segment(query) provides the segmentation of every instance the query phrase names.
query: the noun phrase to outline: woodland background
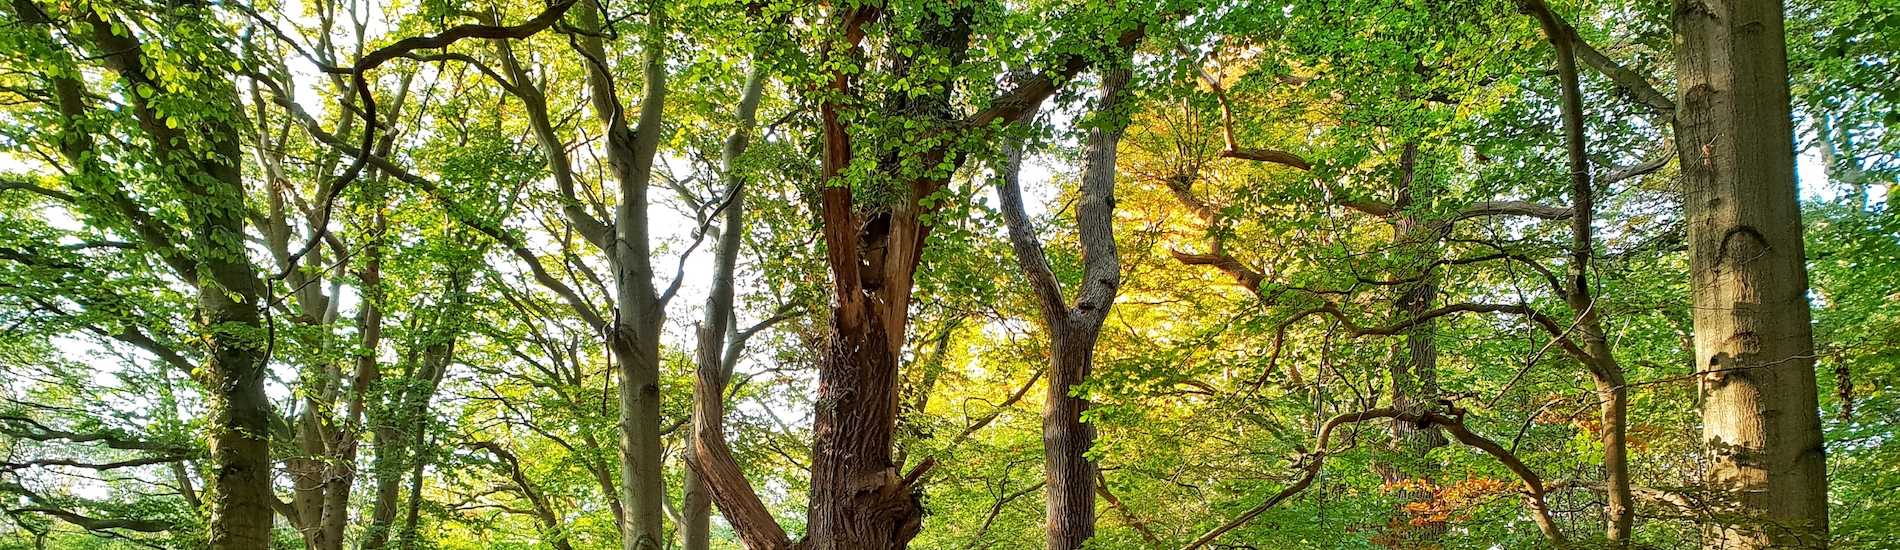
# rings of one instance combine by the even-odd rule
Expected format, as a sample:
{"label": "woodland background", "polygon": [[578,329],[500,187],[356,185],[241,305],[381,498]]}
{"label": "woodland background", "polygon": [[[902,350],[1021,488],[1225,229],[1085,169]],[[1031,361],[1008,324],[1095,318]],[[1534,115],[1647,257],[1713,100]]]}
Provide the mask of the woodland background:
{"label": "woodland background", "polygon": [[[1900,3],[1886,0],[1313,0],[1127,1],[427,0],[10,0],[0,7],[0,549],[841,548],[1639,548],[1900,547],[1900,216],[1888,203],[1900,176]],[[1768,269],[1738,292],[1767,289],[1758,304],[1720,282],[1728,269]],[[1717,326],[1697,313],[1741,307],[1758,326]],[[1746,230],[1711,231],[1737,203]],[[1726,345],[1755,350],[1730,370]]]}

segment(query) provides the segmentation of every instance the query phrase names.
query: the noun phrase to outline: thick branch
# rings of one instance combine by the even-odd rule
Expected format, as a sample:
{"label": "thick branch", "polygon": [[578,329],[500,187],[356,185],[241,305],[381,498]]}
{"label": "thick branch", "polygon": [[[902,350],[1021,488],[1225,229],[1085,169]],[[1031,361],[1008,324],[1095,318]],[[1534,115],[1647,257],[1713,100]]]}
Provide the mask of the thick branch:
{"label": "thick branch", "polygon": [[1484,451],[1500,461],[1526,484],[1527,490],[1526,498],[1532,508],[1533,516],[1541,531],[1553,545],[1564,546],[1567,540],[1550,516],[1546,499],[1545,488],[1540,477],[1512,453],[1493,441],[1470,432],[1465,426],[1461,416],[1447,416],[1431,412],[1427,419],[1433,424],[1441,426],[1461,442]]}
{"label": "thick branch", "polygon": [[170,522],[155,520],[115,519],[99,519],[86,516],[67,510],[46,506],[30,506],[10,509],[11,512],[32,512],[50,515],[88,530],[100,531],[114,529],[123,529],[140,532],[156,533],[170,530],[174,526]]}
{"label": "thick branch", "polygon": [[503,39],[529,37],[551,26],[562,18],[570,7],[577,4],[579,0],[559,0],[532,19],[519,25],[509,26],[479,25],[458,25],[436,35],[421,37],[410,37],[371,52],[360,59],[349,69],[326,68],[326,72],[359,74],[375,68],[392,59],[404,56],[416,50],[443,48],[463,39],[472,38]]}
{"label": "thick branch", "polygon": [[1313,164],[1297,154],[1279,150],[1235,147],[1231,145],[1218,154],[1222,157],[1284,165],[1304,171],[1311,171]]}
{"label": "thick branch", "polygon": [[1490,216],[1523,216],[1549,220],[1561,220],[1570,219],[1573,215],[1573,209],[1566,207],[1558,207],[1523,201],[1484,201],[1475,203],[1459,213],[1453,221]]}
{"label": "thick branch", "polygon": [[1122,32],[1112,45],[1106,45],[1094,52],[1080,51],[1076,48],[1063,49],[1065,53],[1051,64],[1057,69],[1038,74],[992,100],[989,107],[977,112],[968,119],[967,124],[974,127],[986,127],[994,123],[1011,124],[1025,117],[1059,89],[1062,83],[1068,81],[1096,64],[1098,58],[1106,57],[1109,52],[1128,51],[1145,36],[1148,23],[1144,21]]}
{"label": "thick branch", "polygon": [[1665,154],[1657,158],[1631,166],[1619,168],[1601,178],[1601,183],[1605,185],[1656,172],[1669,164],[1675,157],[1675,147],[1669,147]]}
{"label": "thick branch", "polygon": [[[1685,516],[1692,516],[1705,508],[1691,501],[1689,496],[1678,492],[1647,487],[1630,487],[1635,497],[1666,507]],[[1606,483],[1599,481],[1575,480],[1554,480],[1547,483],[1545,488],[1549,491],[1558,491],[1568,489],[1578,489],[1596,492],[1605,492],[1609,490]]]}
{"label": "thick branch", "polygon": [[1174,259],[1185,265],[1205,265],[1212,266],[1230,275],[1245,288],[1257,296],[1261,293],[1260,286],[1266,275],[1249,268],[1230,255],[1226,254],[1217,254],[1197,255],[1171,250],[1170,253]]}
{"label": "thick branch", "polygon": [[10,176],[4,176],[10,179],[0,181],[0,192],[13,189],[19,189],[41,195],[48,198],[71,204],[76,202],[76,198],[67,193],[53,189],[42,187],[23,180],[12,180]]}
{"label": "thick branch", "polygon": [[1010,242],[1018,265],[1038,300],[1038,304],[1046,320],[1053,325],[1066,324],[1070,313],[1064,302],[1059,282],[1047,262],[1045,251],[1033,224],[1025,212],[1020,183],[1020,171],[1023,154],[1020,143],[1005,145],[1005,162],[996,186],[996,192],[1000,201],[1000,209],[1007,226]]}
{"label": "thick branch", "polygon": [[28,417],[13,415],[0,415],[0,422],[23,426],[28,429],[7,428],[3,431],[8,436],[42,442],[60,440],[76,443],[100,442],[112,449],[149,451],[171,455],[196,456],[198,451],[187,447],[164,443],[132,439],[120,435],[107,433],[80,433],[55,429]]}
{"label": "thick branch", "polygon": [[53,466],[72,467],[102,471],[133,467],[188,461],[191,457],[174,455],[133,459],[104,463],[92,463],[67,459],[43,459],[20,462],[0,462],[0,469],[11,470],[23,469],[33,467],[49,467]]}
{"label": "thick branch", "polygon": [[1561,43],[1574,50],[1577,58],[1630,93],[1635,100],[1650,107],[1660,114],[1673,116],[1676,106],[1670,98],[1654,88],[1645,77],[1615,62],[1582,39],[1571,24],[1550,10],[1549,6],[1541,0],[1519,0],[1518,5],[1538,19],[1549,23],[1548,27],[1555,32],[1549,34],[1553,43]]}

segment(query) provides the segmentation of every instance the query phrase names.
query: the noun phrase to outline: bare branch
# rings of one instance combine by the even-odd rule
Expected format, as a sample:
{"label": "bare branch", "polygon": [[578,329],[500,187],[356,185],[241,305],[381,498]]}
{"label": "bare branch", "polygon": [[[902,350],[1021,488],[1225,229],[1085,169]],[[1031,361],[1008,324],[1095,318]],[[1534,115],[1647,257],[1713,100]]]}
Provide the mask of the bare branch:
{"label": "bare branch", "polygon": [[1490,216],[1523,216],[1549,220],[1561,220],[1570,219],[1573,215],[1573,209],[1566,207],[1558,207],[1523,201],[1483,201],[1475,203],[1458,213],[1453,221]]}
{"label": "bare branch", "polygon": [[1622,167],[1602,177],[1600,183],[1606,185],[1655,172],[1665,167],[1674,159],[1676,152],[1675,147],[1668,147],[1663,155],[1655,159],[1627,167]]}

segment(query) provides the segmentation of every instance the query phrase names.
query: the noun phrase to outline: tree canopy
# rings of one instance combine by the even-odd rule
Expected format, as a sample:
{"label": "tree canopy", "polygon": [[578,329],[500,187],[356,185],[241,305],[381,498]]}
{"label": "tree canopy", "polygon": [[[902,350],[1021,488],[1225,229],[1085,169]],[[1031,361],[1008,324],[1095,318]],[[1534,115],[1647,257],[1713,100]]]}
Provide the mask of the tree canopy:
{"label": "tree canopy", "polygon": [[1900,544],[1900,216],[1889,203],[1900,177],[1900,3],[1893,0],[1346,0],[1098,2],[608,0],[363,2],[332,0],[6,0],[0,17],[0,549],[709,549],[1884,548]]}

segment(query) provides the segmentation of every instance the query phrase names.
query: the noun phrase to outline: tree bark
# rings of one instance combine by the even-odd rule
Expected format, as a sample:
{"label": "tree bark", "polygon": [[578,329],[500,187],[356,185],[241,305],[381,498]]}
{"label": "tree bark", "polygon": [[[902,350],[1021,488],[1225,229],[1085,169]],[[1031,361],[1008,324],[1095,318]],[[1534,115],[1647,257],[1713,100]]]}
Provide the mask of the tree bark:
{"label": "tree bark", "polygon": [[[635,127],[630,127],[617,91],[601,37],[589,34],[579,40],[595,114],[603,127],[607,163],[618,188],[619,199],[614,210],[610,241],[604,251],[610,266],[617,310],[603,330],[618,376],[620,471],[620,494],[625,516],[621,525],[623,550],[648,550],[663,547],[664,487],[660,418],[659,339],[664,320],[664,306],[654,285],[648,228],[649,184],[661,134],[667,85],[665,59],[666,2],[647,2],[648,27],[641,41],[642,98]],[[580,12],[581,28],[597,29],[600,3],[594,2]]]}
{"label": "tree bark", "polygon": [[[1429,192],[1417,177],[1419,143],[1412,141],[1405,144],[1400,159],[1401,180],[1393,207],[1394,241],[1397,245],[1434,256],[1424,263],[1424,272],[1395,299],[1393,305],[1398,318],[1412,323],[1402,333],[1402,351],[1394,354],[1390,369],[1393,407],[1399,411],[1418,412],[1420,407],[1432,407],[1439,391],[1436,374],[1438,351],[1435,340],[1437,332],[1435,319],[1420,317],[1434,308],[1440,290],[1431,271],[1436,269],[1438,257],[1430,252],[1442,235],[1440,228],[1422,221],[1409,210],[1416,200]],[[1393,420],[1394,443],[1402,450],[1419,455],[1449,444],[1441,430],[1433,424]]]}
{"label": "tree bark", "polygon": [[[904,195],[894,204],[859,210],[845,175],[854,155],[849,110],[873,108],[853,85],[847,66],[864,69],[862,46],[868,24],[882,15],[882,8],[869,5],[838,6],[827,24],[836,31],[818,53],[829,73],[818,102],[822,133],[822,233],[832,280],[831,333],[819,360],[806,540],[796,546],[813,550],[889,550],[905,548],[921,526],[922,510],[914,479],[928,472],[927,461],[901,477],[891,456],[899,399],[898,355],[903,348],[914,281],[932,225],[933,198],[967,156],[949,146],[959,140],[942,140],[917,152],[883,151],[877,165],[897,178]],[[994,99],[988,107],[952,123],[955,132],[1007,126],[1050,96],[1061,84],[1094,64],[1087,52],[1064,52],[1051,61],[1052,70],[1031,76]],[[757,497],[742,476],[706,477],[716,502],[750,548],[792,547],[781,527],[771,522],[744,522],[734,516]],[[968,46],[972,11],[960,6],[924,19],[923,45],[951,52],[952,64]],[[886,110],[895,113],[950,113],[949,84],[932,97],[913,97],[901,92],[886,96]],[[1138,24],[1117,36],[1113,47],[1126,49],[1145,35],[1145,24]],[[905,77],[913,64],[900,58],[890,70]],[[704,464],[701,475],[730,470]],[[940,167],[918,174],[904,166]],[[702,461],[709,446],[700,445]]]}
{"label": "tree bark", "polygon": [[[179,171],[176,183],[193,203],[192,226],[186,235],[192,255],[173,249],[165,232],[145,225],[142,208],[123,195],[117,195],[147,247],[176,270],[179,277],[198,288],[194,322],[205,335],[206,356],[197,381],[204,387],[209,408],[208,439],[213,472],[208,547],[214,550],[261,550],[269,547],[275,496],[271,486],[270,422],[273,412],[263,384],[269,372],[264,343],[258,336],[266,332],[261,301],[264,285],[249,258],[242,236],[246,231],[240,131],[228,121],[235,117],[207,119],[199,124],[205,150],[192,152],[170,151],[172,146],[188,146],[145,100],[135,99],[134,114],[158,151],[159,162]],[[115,34],[113,25],[95,10],[81,9],[82,15],[93,29],[92,40],[107,67],[130,85],[150,85],[152,77],[145,71],[142,46],[135,37]],[[236,98],[235,84],[215,71],[210,93],[227,98]],[[39,13],[39,7],[22,3],[25,12]]]}
{"label": "tree bark", "polygon": [[1120,285],[1120,266],[1113,234],[1113,217],[1116,150],[1123,133],[1122,93],[1132,75],[1126,67],[1115,67],[1104,71],[1101,90],[1084,146],[1084,162],[1080,194],[1076,207],[1078,237],[1083,251],[1084,279],[1077,285],[1075,306],[1067,305],[1034,228],[1024,210],[1018,176],[1023,153],[1015,144],[1006,149],[1006,163],[998,190],[1016,261],[1035,292],[1050,342],[1050,368],[1043,414],[1046,490],[1045,546],[1052,550],[1080,549],[1095,532],[1096,465],[1085,456],[1094,442],[1095,428],[1081,419],[1089,406],[1087,398],[1074,394],[1092,372],[1094,348]]}
{"label": "tree bark", "polygon": [[[1573,345],[1566,349],[1591,374],[1599,398],[1600,441],[1604,448],[1602,462],[1607,495],[1605,535],[1613,545],[1628,547],[1632,534],[1635,508],[1627,446],[1627,424],[1628,390],[1625,376],[1607,336],[1589,274],[1595,254],[1594,231],[1596,192],[1591,172],[1578,61],[1579,50],[1591,51],[1571,26],[1555,14],[1543,0],[1520,0],[1520,5],[1535,17],[1554,50],[1561,91],[1561,110],[1572,197],[1571,240],[1565,280],[1554,289],[1563,298],[1575,317]],[[1570,338],[1560,332],[1553,338]]]}
{"label": "tree bark", "polygon": [[[698,438],[718,432],[723,447],[724,395],[732,374],[728,367],[727,339],[734,323],[734,278],[745,231],[745,180],[738,171],[737,160],[746,150],[756,123],[757,113],[767,75],[767,65],[763,59],[755,59],[742,91],[736,110],[738,125],[727,139],[721,153],[721,164],[726,182],[722,222],[714,255],[713,279],[705,307],[705,317],[699,328],[694,388],[693,423],[689,431],[689,448],[694,450],[692,461],[698,459]],[[713,497],[695,469],[689,468],[685,474],[680,534],[683,550],[707,550],[710,545],[710,512]]]}
{"label": "tree bark", "polygon": [[1796,182],[1783,8],[1779,0],[1677,0],[1674,4],[1679,94],[1675,129],[1689,232],[1696,356],[1703,400],[1703,432],[1710,459],[1709,488],[1724,499],[1720,525],[1710,529],[1705,547],[1728,549],[1779,547],[1823,548],[1827,543],[1826,465],[1819,416],[1803,237]]}

